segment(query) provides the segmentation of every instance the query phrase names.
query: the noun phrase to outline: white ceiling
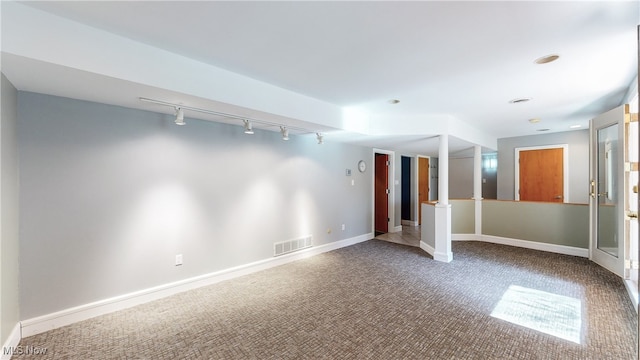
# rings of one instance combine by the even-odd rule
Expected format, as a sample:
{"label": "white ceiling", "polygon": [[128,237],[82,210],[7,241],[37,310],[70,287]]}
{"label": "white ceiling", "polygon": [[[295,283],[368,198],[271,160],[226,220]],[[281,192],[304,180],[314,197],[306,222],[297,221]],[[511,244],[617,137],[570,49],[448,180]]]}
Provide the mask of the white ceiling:
{"label": "white ceiling", "polygon": [[[468,2],[446,1],[399,2],[333,1],[261,2],[181,1],[155,2],[108,1],[64,2],[25,2],[32,7],[286,89],[341,107],[357,108],[391,122],[407,117],[445,115],[470,124],[499,138],[541,133],[537,130],[568,131],[571,124],[588,128],[588,119],[621,104],[637,73],[637,27],[640,15],[638,1],[556,1]],[[438,150],[430,134],[422,133],[397,136],[335,136],[341,140],[392,149],[426,153]],[[54,87],[28,77],[29,62],[14,58],[2,69],[17,88],[75,97],[71,84],[57,94]],[[548,54],[559,54],[561,59],[553,63],[538,66],[533,60]],[[118,93],[137,93],[139,84],[122,81]],[[119,104],[116,92],[100,94],[100,102]],[[451,139],[452,151],[459,151],[473,144]],[[185,95],[185,103],[207,104],[218,99],[190,99]],[[533,98],[529,103],[511,104],[508,100],[522,97]],[[151,110],[143,104],[132,102],[128,106]],[[532,117],[541,119],[536,125],[527,122]],[[391,105],[389,99],[399,99],[400,103]],[[304,124],[308,119],[290,119]],[[86,92],[79,83],[77,93]]]}

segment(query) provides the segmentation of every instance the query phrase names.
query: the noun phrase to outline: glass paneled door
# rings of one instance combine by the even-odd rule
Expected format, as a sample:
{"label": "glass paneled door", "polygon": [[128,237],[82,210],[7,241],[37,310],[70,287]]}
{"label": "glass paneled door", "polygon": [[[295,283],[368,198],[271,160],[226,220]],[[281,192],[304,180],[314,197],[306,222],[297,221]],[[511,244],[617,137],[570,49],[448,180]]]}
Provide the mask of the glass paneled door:
{"label": "glass paneled door", "polygon": [[591,238],[590,255],[592,260],[623,278],[625,277],[625,262],[629,241],[625,229],[625,196],[626,192],[625,181],[625,151],[626,147],[625,126],[625,118],[628,118],[628,105],[624,105],[599,116],[591,121],[591,182],[590,187]]}

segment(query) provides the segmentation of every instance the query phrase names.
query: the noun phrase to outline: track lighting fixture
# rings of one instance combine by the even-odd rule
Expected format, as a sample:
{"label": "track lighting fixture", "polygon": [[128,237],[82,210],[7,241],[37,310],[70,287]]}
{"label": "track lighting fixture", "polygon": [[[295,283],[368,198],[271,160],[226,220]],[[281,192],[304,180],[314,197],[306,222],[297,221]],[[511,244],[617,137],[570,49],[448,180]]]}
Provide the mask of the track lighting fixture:
{"label": "track lighting fixture", "polygon": [[178,125],[184,125],[186,124],[184,120],[184,111],[182,108],[178,107],[176,107],[176,115],[175,124]]}
{"label": "track lighting fixture", "polygon": [[248,120],[244,119],[246,120],[243,120],[244,124],[244,133],[247,134],[254,134],[254,132],[252,128],[252,123]]}
{"label": "track lighting fixture", "polygon": [[219,117],[240,120],[243,122],[244,129],[244,133],[249,134],[254,134],[253,127],[253,123],[261,124],[266,128],[275,127],[279,127],[283,140],[289,140],[289,129],[293,129],[298,133],[315,133],[319,144],[323,144],[323,134],[315,131],[299,127],[291,126],[287,126],[274,122],[250,118],[244,116],[227,113],[184,105],[180,104],[147,98],[141,97],[138,99],[141,101],[174,108],[175,110],[175,125],[185,125],[184,110],[188,110],[194,112],[213,115]]}
{"label": "track lighting fixture", "polygon": [[288,129],[284,126],[280,126],[282,136],[282,140],[286,140],[285,141],[289,140],[289,133]]}

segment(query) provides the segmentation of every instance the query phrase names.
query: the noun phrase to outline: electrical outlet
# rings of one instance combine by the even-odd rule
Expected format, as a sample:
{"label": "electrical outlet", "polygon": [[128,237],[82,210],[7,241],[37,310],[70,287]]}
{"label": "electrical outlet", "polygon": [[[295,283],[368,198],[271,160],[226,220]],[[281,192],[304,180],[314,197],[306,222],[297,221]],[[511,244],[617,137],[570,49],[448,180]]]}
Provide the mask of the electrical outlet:
{"label": "electrical outlet", "polygon": [[344,232],[345,228],[345,224],[342,224],[341,227],[341,228]]}
{"label": "electrical outlet", "polygon": [[177,254],[175,258],[175,266],[179,266],[183,265],[183,255],[181,254]]}

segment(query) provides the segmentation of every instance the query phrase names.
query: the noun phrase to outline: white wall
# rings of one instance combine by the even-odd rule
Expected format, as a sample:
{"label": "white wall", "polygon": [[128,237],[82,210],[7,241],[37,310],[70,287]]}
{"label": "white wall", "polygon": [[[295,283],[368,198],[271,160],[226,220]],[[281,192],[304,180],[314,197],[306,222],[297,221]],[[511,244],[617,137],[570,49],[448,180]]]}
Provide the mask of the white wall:
{"label": "white wall", "polygon": [[18,200],[18,158],[16,128],[17,116],[17,91],[2,73],[0,96],[1,100],[0,113],[0,208],[0,344],[5,344],[10,336],[13,329],[18,323],[20,307],[19,303],[18,282],[19,278],[18,271],[19,262],[18,211],[19,207]]}
{"label": "white wall", "polygon": [[[323,145],[316,144],[315,136],[292,136],[289,142],[282,141],[278,132],[258,131],[252,137],[243,133],[241,127],[186,118],[187,126],[175,126],[170,116],[106,105],[31,93],[19,92],[18,134],[20,157],[21,246],[20,281],[21,318],[26,319],[84,304],[272,257],[274,243],[309,235],[313,236],[314,246],[371,233],[371,171],[345,176],[345,169],[371,156],[371,148],[334,143],[326,139]],[[175,254],[183,254],[184,266],[174,267]]]}
{"label": "white wall", "polygon": [[569,203],[588,203],[589,199],[589,130],[584,130],[573,131],[498,139],[498,174],[497,178],[498,194],[498,199],[505,200],[513,200],[515,196],[515,148],[547,145],[568,144],[569,173],[568,177],[569,185]]}

